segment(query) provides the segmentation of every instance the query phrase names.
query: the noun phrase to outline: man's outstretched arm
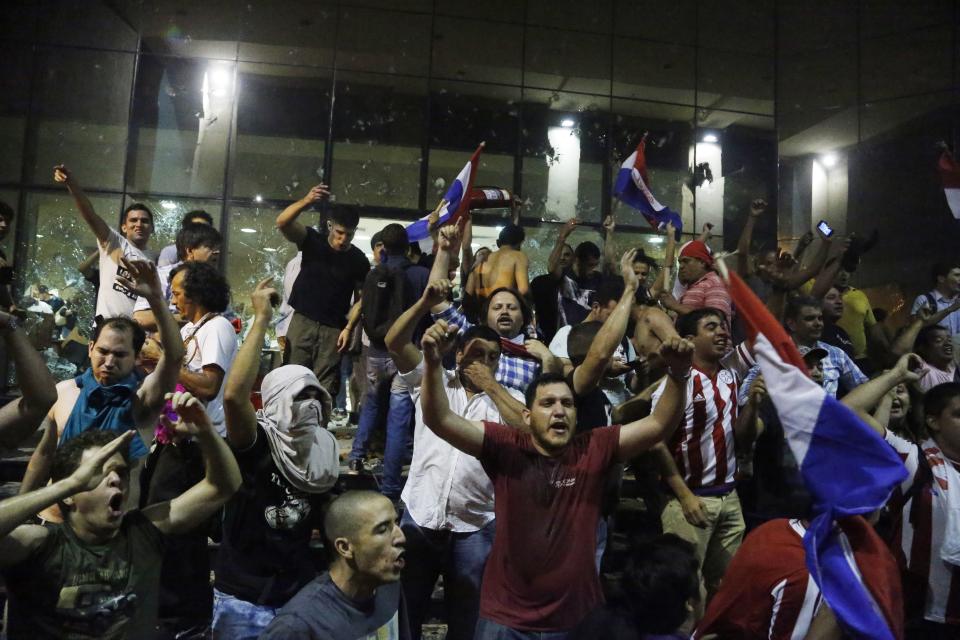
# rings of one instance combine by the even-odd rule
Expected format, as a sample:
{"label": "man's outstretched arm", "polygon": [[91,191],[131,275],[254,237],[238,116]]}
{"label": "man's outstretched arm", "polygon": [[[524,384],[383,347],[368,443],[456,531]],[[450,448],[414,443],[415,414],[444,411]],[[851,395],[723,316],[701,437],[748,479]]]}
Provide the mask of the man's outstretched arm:
{"label": "man's outstretched arm", "polygon": [[4,312],[0,312],[0,334],[5,344],[7,352],[15,365],[22,396],[9,402],[0,409],[0,446],[14,448],[38,428],[57,399],[56,384],[40,354],[34,349],[24,331],[16,326],[14,317]]}
{"label": "man's outstretched arm", "polygon": [[261,352],[267,328],[271,321],[273,310],[272,304],[280,300],[278,292],[270,286],[271,279],[267,278],[258,284],[252,296],[252,303],[254,311],[254,322],[246,338],[240,348],[224,384],[224,410],[227,439],[236,450],[245,450],[255,442],[257,430],[257,419],[250,398],[259,368]]}
{"label": "man's outstretched arm", "polygon": [[686,391],[686,381],[689,376],[693,346],[691,342],[674,336],[663,343],[660,349],[660,355],[667,364],[667,376],[664,390],[651,415],[641,420],[627,424],[621,428],[619,442],[619,460],[626,462],[637,455],[670,438],[679,424],[680,413]]}
{"label": "man's outstretched arm", "polygon": [[278,216],[276,220],[276,227],[284,236],[288,240],[299,246],[306,237],[307,229],[298,219],[301,213],[309,206],[329,196],[330,192],[325,184],[321,184],[312,188],[304,197],[285,208]]}
{"label": "man's outstretched arm", "polygon": [[481,454],[484,435],[483,423],[467,420],[451,411],[447,397],[443,387],[442,372],[442,352],[450,346],[457,333],[456,327],[451,327],[442,321],[438,321],[426,331],[422,341],[424,364],[424,374],[421,389],[421,403],[424,423],[438,436],[453,446],[470,455],[477,457]]}
{"label": "man's outstretched arm", "polygon": [[66,185],[83,219],[91,229],[100,244],[106,244],[110,235],[110,227],[96,212],[88,197],[73,177],[69,169],[64,165],[59,165],[54,168],[54,181]]}
{"label": "man's outstretched arm", "polygon": [[429,282],[422,295],[414,304],[403,312],[393,324],[387,333],[384,340],[388,350],[399,372],[406,373],[415,369],[420,362],[422,357],[420,350],[413,342],[413,338],[417,325],[424,316],[429,313],[431,308],[445,301],[451,286],[450,280],[443,279]]}
{"label": "man's outstretched arm", "polygon": [[198,445],[205,463],[205,477],[181,495],[167,502],[158,503],[144,509],[143,513],[163,534],[179,534],[189,531],[209,518],[237,491],[242,481],[240,471],[235,458],[225,441],[216,433],[201,402],[188,393],[179,392],[167,395],[179,417],[174,429],[178,433],[191,436]]}

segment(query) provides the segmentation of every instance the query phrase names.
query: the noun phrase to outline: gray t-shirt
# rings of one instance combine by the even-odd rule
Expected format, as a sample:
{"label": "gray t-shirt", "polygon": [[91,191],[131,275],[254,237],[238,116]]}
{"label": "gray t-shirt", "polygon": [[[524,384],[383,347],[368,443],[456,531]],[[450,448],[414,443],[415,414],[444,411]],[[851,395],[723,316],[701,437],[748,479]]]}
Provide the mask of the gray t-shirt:
{"label": "gray t-shirt", "polygon": [[401,587],[399,582],[382,586],[377,589],[373,598],[363,602],[357,602],[347,597],[331,580],[329,573],[324,573],[306,585],[285,605],[260,637],[261,640],[409,640],[411,636],[409,630]]}

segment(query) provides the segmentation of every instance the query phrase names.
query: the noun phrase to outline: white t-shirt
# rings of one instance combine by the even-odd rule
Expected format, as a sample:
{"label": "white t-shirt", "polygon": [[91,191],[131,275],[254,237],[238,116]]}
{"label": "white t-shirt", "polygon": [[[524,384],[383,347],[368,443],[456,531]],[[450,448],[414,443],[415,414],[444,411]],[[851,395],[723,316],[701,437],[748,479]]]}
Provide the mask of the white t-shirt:
{"label": "white t-shirt", "polygon": [[[168,307],[172,313],[176,314],[177,310],[172,303],[172,295],[170,279],[171,272],[182,263],[176,261],[175,263],[158,267],[157,271],[160,282],[164,292],[165,300],[169,303]],[[134,312],[150,310],[150,305],[146,298],[142,297],[138,297],[135,302],[133,310]]]}
{"label": "white t-shirt", "polygon": [[117,283],[115,279],[117,275],[129,276],[128,272],[119,263],[121,257],[131,260],[152,260],[148,255],[136,247],[116,231],[111,228],[109,237],[106,243],[98,243],[100,281],[95,314],[106,318],[120,316],[131,317],[137,296]]}
{"label": "white t-shirt", "polygon": [[[181,329],[181,336],[184,341],[185,349],[184,366],[192,372],[200,372],[204,366],[214,365],[223,370],[225,381],[238,351],[238,343],[236,333],[231,323],[221,315],[217,315],[204,322],[196,332],[194,323],[189,323]],[[224,386],[222,383],[217,396],[206,404],[206,409],[213,425],[221,436],[225,435],[223,403]]]}

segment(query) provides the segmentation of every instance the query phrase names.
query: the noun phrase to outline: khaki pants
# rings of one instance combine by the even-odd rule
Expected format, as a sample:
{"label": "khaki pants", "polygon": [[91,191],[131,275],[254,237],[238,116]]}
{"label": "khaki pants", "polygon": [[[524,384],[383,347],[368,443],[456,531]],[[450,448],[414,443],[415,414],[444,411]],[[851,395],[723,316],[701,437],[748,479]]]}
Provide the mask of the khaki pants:
{"label": "khaki pants", "polygon": [[742,542],[745,530],[745,525],[737,492],[733,491],[723,496],[702,496],[708,524],[705,528],[696,527],[688,523],[684,516],[680,503],[675,497],[669,499],[661,515],[663,533],[672,533],[694,544],[708,595],[712,596],[716,591],[730,561]]}
{"label": "khaki pants", "polygon": [[339,392],[340,380],[340,363],[341,355],[337,350],[336,342],[341,329],[320,324],[295,311],[289,325],[286,338],[289,350],[288,364],[302,365],[312,370],[323,387],[335,398]]}

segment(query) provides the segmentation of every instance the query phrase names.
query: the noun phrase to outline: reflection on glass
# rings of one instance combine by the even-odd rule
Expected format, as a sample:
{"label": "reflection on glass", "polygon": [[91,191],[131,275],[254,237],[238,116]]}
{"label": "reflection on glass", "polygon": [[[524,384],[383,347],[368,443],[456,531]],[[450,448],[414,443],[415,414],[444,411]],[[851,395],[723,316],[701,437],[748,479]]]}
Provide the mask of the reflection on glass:
{"label": "reflection on glass", "polygon": [[[226,273],[231,287],[234,310],[241,316],[246,327],[252,311],[250,307],[250,297],[258,282],[267,277],[273,277],[273,286],[282,291],[283,274],[287,263],[297,253],[296,246],[288,241],[275,229],[274,222],[279,210],[270,207],[244,206],[232,206],[229,213],[230,239],[226,262]],[[303,214],[302,221],[305,225],[316,221],[315,213],[308,211]],[[360,247],[366,251],[368,247]]]}
{"label": "reflection on glass", "polygon": [[17,215],[18,211],[19,203],[18,199],[19,195],[18,191],[10,189],[0,189],[0,202],[10,206],[14,211],[15,217],[11,222],[5,238],[0,243],[0,248],[6,255],[8,264],[13,265],[14,255],[14,245],[17,225],[19,216]]}
{"label": "reflection on glass", "polygon": [[[520,85],[522,74],[523,29],[520,25],[508,25],[497,22],[485,22],[475,19],[461,19],[437,17],[434,24],[433,54],[431,74],[436,77]],[[479,50],[484,55],[476,55]],[[491,46],[495,39],[496,46]]]}
{"label": "reflection on glass", "polygon": [[240,16],[243,9],[250,10],[250,2],[239,3],[234,0],[205,0],[191,3],[185,8],[177,3],[169,2],[161,3],[151,2],[123,3],[129,20],[141,33],[143,50],[151,53],[182,56],[236,60]]}
{"label": "reflection on glass", "polygon": [[0,181],[19,182],[21,175],[22,154],[27,115],[29,107],[29,90],[32,55],[27,45],[0,46],[0,148],[4,149],[4,153],[0,154]]}
{"label": "reflection on glass", "polygon": [[547,220],[564,220],[574,217],[593,222],[600,221],[604,186],[603,181],[603,167],[606,157],[609,99],[597,96],[584,96],[564,93],[524,90],[524,102],[522,144],[524,158],[522,188],[527,207],[525,214]]}
{"label": "reflection on glass", "polygon": [[526,32],[524,85],[558,90],[577,91],[599,94],[610,94],[611,45],[609,37],[602,35],[529,27]]}
{"label": "reflection on glass", "polygon": [[699,107],[709,109],[721,109],[773,115],[774,111],[774,56],[764,54],[750,54],[701,48],[699,49],[697,101]]}
{"label": "reflection on glass", "polygon": [[[93,321],[96,297],[94,286],[79,273],[78,267],[91,253],[97,250],[96,238],[76,210],[73,200],[65,191],[61,194],[37,193],[28,194],[24,210],[20,218],[21,224],[31,225],[27,231],[28,241],[23,279],[27,290],[34,285],[44,285],[63,299],[76,307],[78,316],[77,329],[87,334]],[[121,207],[120,196],[89,196],[96,211],[109,223],[118,220]]]}
{"label": "reflection on glass", "polygon": [[331,82],[323,71],[293,67],[242,63],[240,67],[236,148],[232,188],[235,197],[288,199],[299,198],[303,192],[322,180],[326,137],[328,131]]}
{"label": "reflection on glass", "polygon": [[615,11],[613,23],[614,32],[618,34],[639,37],[643,37],[663,42],[689,44],[694,44],[697,32],[692,26],[696,21],[698,8],[696,0],[675,0],[671,2],[663,2],[656,0],[615,0]]}
{"label": "reflection on glass", "polygon": [[224,61],[169,58],[141,55],[137,76],[133,119],[136,141],[130,187],[133,191],[210,195],[222,194],[227,141],[231,120],[234,90],[234,63]]}
{"label": "reflection on glass", "polygon": [[874,100],[914,94],[950,88],[952,83],[953,41],[953,29],[946,25],[910,32],[877,37],[861,40],[861,94],[863,100]]}
{"label": "reflection on glass", "polygon": [[336,202],[377,206],[412,208],[418,207],[421,153],[425,125],[424,120],[426,81],[369,74],[339,74],[345,79],[338,82],[335,106],[333,164],[331,183]]}
{"label": "reflection on glass", "polygon": [[614,39],[613,72],[613,94],[617,96],[682,104],[694,104],[694,81],[695,48],[681,45],[619,37]]}
{"label": "reflection on glass", "polygon": [[333,62],[337,12],[335,4],[309,0],[284,0],[282,11],[278,11],[275,3],[264,0],[246,3],[246,10],[241,12],[241,33],[239,47],[239,60],[248,61],[317,66],[331,66]]}
{"label": "reflection on glass", "polygon": [[425,75],[429,67],[430,51],[430,16],[355,7],[342,7],[337,36],[337,66],[344,69],[369,70],[385,73],[398,73],[418,75]]}
{"label": "reflection on glass", "polygon": [[138,40],[136,32],[119,12],[107,2],[90,2],[86,0],[59,0],[54,8],[50,7],[43,11],[44,19],[39,22],[39,41],[62,45],[84,46],[136,52]]}
{"label": "reflection on glass", "polygon": [[130,86],[133,78],[134,54],[51,48],[40,51],[36,64],[37,85],[33,106],[37,114],[35,152],[36,160],[31,172],[31,181],[43,184],[52,183],[52,167],[61,163],[68,165],[87,188],[117,188],[121,187],[126,149]]}

